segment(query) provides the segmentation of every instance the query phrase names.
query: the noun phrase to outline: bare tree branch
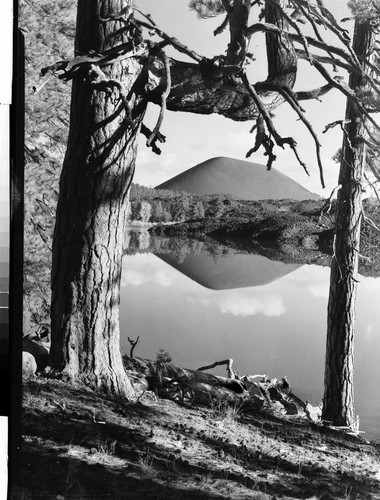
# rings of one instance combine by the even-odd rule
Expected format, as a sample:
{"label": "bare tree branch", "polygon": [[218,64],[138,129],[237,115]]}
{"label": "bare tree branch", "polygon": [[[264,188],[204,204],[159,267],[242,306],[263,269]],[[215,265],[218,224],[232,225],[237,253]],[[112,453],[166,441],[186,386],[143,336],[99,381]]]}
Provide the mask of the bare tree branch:
{"label": "bare tree branch", "polygon": [[161,127],[165,112],[166,108],[166,104],[167,98],[170,92],[171,86],[171,82],[170,67],[169,58],[163,53],[164,62],[165,66],[166,78],[166,87],[162,94],[161,99],[161,106],[158,120],[156,125],[152,133],[147,141],[147,147],[151,146],[152,142],[156,139]]}
{"label": "bare tree branch", "polygon": [[[379,187],[375,185],[375,183],[371,181],[365,172],[364,173],[364,177],[368,184],[372,189],[380,205],[380,200]],[[377,178],[377,182],[379,182],[378,174],[374,176]],[[374,173],[372,169],[371,167],[372,173]]]}
{"label": "bare tree branch", "polygon": [[[254,87],[249,82],[246,73],[242,70],[240,77],[251,96],[262,116],[270,134],[274,139],[277,145],[283,148],[285,144],[288,144],[295,154],[297,159],[307,174],[309,174],[305,164],[301,160],[298,154],[296,146],[296,141],[291,137],[282,138],[275,127],[271,117],[261,100]],[[268,170],[276,157],[273,153],[273,144],[270,139],[266,134],[263,134],[261,143],[264,147],[269,158]],[[254,149],[257,150],[258,145],[257,140]],[[251,150],[246,154],[249,156],[253,150]],[[321,180],[323,181],[323,176]]]}
{"label": "bare tree branch", "polygon": [[203,371],[211,369],[217,366],[226,365],[227,367],[226,369],[228,373],[228,378],[235,379],[236,377],[234,372],[232,368],[233,360],[232,358],[224,360],[217,362],[216,362],[210,365],[200,367],[195,371]]}
{"label": "bare tree branch", "polygon": [[[312,55],[313,59],[313,60],[317,60],[319,62],[323,64],[327,64],[332,65],[335,69],[337,65],[338,66],[346,70],[347,71],[352,71],[352,67],[349,64],[339,60],[334,57],[328,57],[314,54]],[[305,51],[304,51],[297,49],[296,51],[297,55],[300,59],[304,59],[310,61],[310,55],[306,54]]]}
{"label": "bare tree branch", "polygon": [[[273,24],[269,23],[255,23],[248,28],[248,31],[251,35],[255,33],[264,32],[270,32],[279,36],[280,36],[284,33],[292,40],[295,42],[302,43],[301,37],[297,34],[292,33],[286,30],[282,30],[277,26]],[[307,35],[305,38],[308,44],[317,48],[323,50],[328,53],[330,52],[337,55],[348,62],[352,67],[357,66],[354,61],[351,57],[349,53],[343,49],[328,44],[315,39]]]}
{"label": "bare tree branch", "polygon": [[[367,223],[378,232],[380,233],[380,229],[374,222],[374,221],[365,214],[364,209],[362,212],[363,220]],[[379,201],[379,196],[378,199]]]}
{"label": "bare tree branch", "polygon": [[[157,146],[156,142],[165,143],[166,141],[166,136],[165,136],[160,132],[158,132],[155,136],[155,137],[151,142],[149,145],[152,150],[155,154],[160,155],[161,153],[161,149]],[[142,124],[141,127],[141,133],[148,139],[152,136],[153,132],[144,124]]]}
{"label": "bare tree branch", "polygon": [[134,350],[136,346],[139,342],[139,334],[136,340],[133,340],[128,337],[128,340],[131,345],[130,354],[131,359],[133,356]]}
{"label": "bare tree branch", "polygon": [[153,19],[150,15],[145,14],[139,10],[135,9],[138,12],[143,16],[149,20],[149,23],[140,20],[136,20],[137,24],[155,32],[158,36],[167,42],[180,52],[187,55],[191,58],[199,63],[205,58],[198,54],[180,42],[175,38],[170,36],[158,27]]}
{"label": "bare tree branch", "polygon": [[299,101],[315,99],[320,100],[319,98],[327,93],[334,88],[331,84],[326,84],[326,85],[307,91],[301,91],[295,92],[296,99]]}
{"label": "bare tree branch", "polygon": [[320,179],[322,187],[324,188],[325,184],[323,171],[323,167],[321,159],[321,146],[318,139],[317,135],[308,119],[306,117],[304,111],[300,106],[298,102],[295,94],[290,89],[285,86],[277,85],[263,82],[265,83],[256,84],[256,88],[260,88],[262,90],[266,89],[279,92],[289,104],[292,108],[298,115],[302,122],[305,124],[314,140],[318,165],[320,174]]}
{"label": "bare tree branch", "polygon": [[370,121],[375,128],[380,131],[380,127],[378,124],[371,116],[356,96],[355,91],[343,82],[339,82],[329,74],[325,67],[320,63],[316,60],[314,60],[314,66],[326,80],[336,88],[342,92],[347,98],[353,100],[360,112],[364,117]]}
{"label": "bare tree branch", "polygon": [[229,15],[228,13],[225,17],[225,18],[221,25],[220,25],[213,31],[214,36],[216,36],[222,33],[226,28],[228,24],[229,20]]}
{"label": "bare tree branch", "polygon": [[89,74],[92,79],[92,84],[97,87],[101,86],[107,88],[111,87],[112,88],[114,87],[118,89],[120,98],[123,104],[124,108],[126,112],[129,123],[132,123],[132,114],[128,98],[128,91],[124,86],[119,80],[113,79],[108,78],[98,66],[94,64],[92,64],[89,69]]}

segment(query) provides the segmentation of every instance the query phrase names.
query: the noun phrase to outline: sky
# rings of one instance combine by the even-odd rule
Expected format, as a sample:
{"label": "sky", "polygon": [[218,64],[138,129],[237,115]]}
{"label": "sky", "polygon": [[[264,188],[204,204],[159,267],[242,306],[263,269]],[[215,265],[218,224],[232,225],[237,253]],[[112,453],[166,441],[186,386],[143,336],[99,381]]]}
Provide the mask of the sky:
{"label": "sky", "polygon": [[[188,169],[212,157],[225,156],[245,160],[246,153],[254,144],[254,135],[249,132],[254,122],[237,123],[217,115],[206,116],[166,111],[161,131],[167,138],[159,157],[146,147],[144,137],[140,139],[135,178],[135,182],[150,186],[155,186]],[[320,101],[303,102],[304,109],[311,113],[309,117],[322,145],[322,160],[324,165],[326,188],[322,189],[320,182],[314,142],[304,125],[300,123],[292,110],[285,104],[276,111],[275,123],[279,131],[285,135],[292,134],[297,143],[300,154],[308,167],[310,177],[307,176],[288,147],[283,150],[276,148],[277,159],[275,167],[311,191],[327,197],[337,184],[338,166],[331,158],[341,145],[342,139],[340,130],[332,129],[326,134],[322,133],[326,125],[343,117],[345,109],[345,99],[336,91],[332,91]],[[146,13],[150,13],[162,29],[202,55],[209,57],[225,52],[228,41],[228,33],[215,38],[212,33],[223,19],[200,20],[195,13],[189,10],[187,0],[136,0],[136,6]],[[263,34],[252,37],[250,48],[257,60],[249,66],[248,73],[252,83],[264,80],[266,76],[266,62],[263,56]],[[299,68],[299,78],[296,84],[296,91],[314,88],[325,83],[316,71],[311,68],[308,63],[301,62]],[[338,19],[348,16],[348,9],[346,0],[325,0],[325,4]],[[157,119],[159,107],[151,105],[146,118],[147,125],[153,127]],[[266,157],[261,150],[250,157],[249,161],[266,164]],[[170,55],[183,60],[183,55],[171,51]]]}

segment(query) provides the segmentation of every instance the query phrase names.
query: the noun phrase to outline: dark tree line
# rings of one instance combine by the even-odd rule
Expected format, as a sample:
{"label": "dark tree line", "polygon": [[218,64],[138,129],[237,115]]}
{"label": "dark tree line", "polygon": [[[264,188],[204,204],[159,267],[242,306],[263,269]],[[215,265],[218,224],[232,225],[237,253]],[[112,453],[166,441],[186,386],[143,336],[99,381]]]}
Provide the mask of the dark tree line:
{"label": "dark tree line", "polygon": [[183,191],[181,192],[151,188],[132,183],[130,195],[129,220],[134,221],[163,223],[168,222],[180,222],[191,219],[201,219],[205,217],[219,217],[227,210],[234,200],[232,196],[219,194],[202,196],[189,194]]}

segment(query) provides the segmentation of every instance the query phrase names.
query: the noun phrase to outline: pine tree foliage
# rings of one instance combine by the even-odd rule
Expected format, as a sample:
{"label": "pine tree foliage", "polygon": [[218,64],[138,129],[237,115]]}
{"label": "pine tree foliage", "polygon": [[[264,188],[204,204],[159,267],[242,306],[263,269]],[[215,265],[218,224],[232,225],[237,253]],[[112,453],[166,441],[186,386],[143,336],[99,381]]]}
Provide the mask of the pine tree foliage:
{"label": "pine tree foliage", "polygon": [[372,23],[374,27],[378,27],[380,22],[380,0],[348,0],[348,6],[351,10],[354,18],[361,23],[368,22],[368,21]]}
{"label": "pine tree foliage", "polygon": [[70,100],[70,85],[55,78],[53,84],[40,89],[36,87],[42,67],[52,64],[59,58],[72,58],[75,33],[75,12],[76,0],[19,0],[19,27],[24,35],[25,45],[25,210],[24,223],[25,227],[24,244],[24,308],[28,327],[38,331],[41,325],[50,323],[50,282],[51,252],[55,210],[58,197],[58,184],[67,141]]}
{"label": "pine tree foliage", "polygon": [[196,11],[199,17],[203,19],[206,19],[214,17],[226,12],[225,7],[222,0],[190,0],[189,5],[190,9]]}

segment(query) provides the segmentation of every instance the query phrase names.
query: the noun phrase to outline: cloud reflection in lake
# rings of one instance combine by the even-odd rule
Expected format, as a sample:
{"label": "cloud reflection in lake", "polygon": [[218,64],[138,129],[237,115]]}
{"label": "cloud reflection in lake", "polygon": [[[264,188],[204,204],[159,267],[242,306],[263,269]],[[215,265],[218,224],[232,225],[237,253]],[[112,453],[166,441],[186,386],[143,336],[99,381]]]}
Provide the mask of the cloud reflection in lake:
{"label": "cloud reflection in lake", "polygon": [[[245,284],[243,288],[225,287],[237,284],[228,272],[227,286],[215,270],[228,269],[226,262],[213,268],[211,283],[220,287],[215,290],[202,285],[180,272],[178,262],[175,268],[153,254],[138,254],[124,257],[121,296],[122,352],[129,352],[127,337],[135,338],[139,333],[140,339],[135,355],[154,359],[159,348],[167,348],[177,365],[193,369],[231,356],[241,373],[265,373],[273,377],[288,376],[296,394],[318,405],[322,397],[329,274],[329,268],[318,266],[296,266],[288,271],[280,265],[280,279],[266,279],[262,273],[257,286],[249,286],[249,272],[244,273],[244,267],[237,273]],[[380,399],[374,383],[380,379],[380,311],[375,300],[380,294],[380,279],[360,277],[357,306],[357,328],[355,354],[355,392],[356,408],[368,436],[380,438]],[[198,266],[193,275],[210,284],[207,266]],[[219,258],[211,257],[216,263]]]}
{"label": "cloud reflection in lake", "polygon": [[253,291],[241,290],[233,290],[223,293],[222,295],[199,298],[195,296],[188,296],[188,300],[197,301],[207,307],[215,305],[219,309],[222,314],[230,314],[234,316],[253,316],[257,314],[262,314],[269,317],[277,317],[287,312],[287,310],[283,302],[282,297],[278,296],[264,294],[260,297]]}

